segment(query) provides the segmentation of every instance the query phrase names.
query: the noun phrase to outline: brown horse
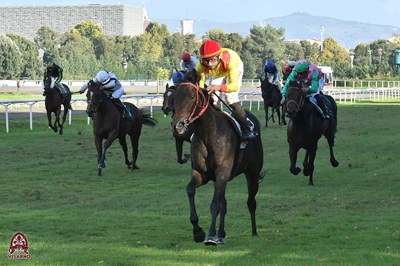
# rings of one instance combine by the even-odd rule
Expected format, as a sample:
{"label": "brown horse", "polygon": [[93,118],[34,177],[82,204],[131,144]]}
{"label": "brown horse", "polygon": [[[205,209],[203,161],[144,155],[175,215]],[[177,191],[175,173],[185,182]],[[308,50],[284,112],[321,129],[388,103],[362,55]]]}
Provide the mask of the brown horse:
{"label": "brown horse", "polygon": [[[93,117],[93,130],[95,138],[95,144],[98,156],[98,175],[101,176],[101,172],[105,165],[106,154],[107,150],[118,137],[118,139],[124,153],[126,165],[133,170],[139,168],[136,164],[138,156],[139,137],[140,137],[143,124],[154,127],[158,122],[142,109],[139,110],[136,106],[130,103],[124,103],[130,110],[134,117],[133,122],[122,118],[122,115],[118,108],[109,98],[105,91],[100,90],[98,85],[93,84],[88,87],[87,97],[88,105],[86,111],[89,117]],[[128,158],[128,151],[126,139],[126,135],[130,136],[132,147],[132,155],[133,159],[131,162]],[[103,148],[103,140],[106,140]]]}
{"label": "brown horse", "polygon": [[[48,123],[49,127],[53,129],[53,131],[57,133],[58,131],[61,136],[63,133],[63,126],[66,120],[66,116],[69,110],[73,110],[70,104],[71,98],[71,93],[69,87],[65,84],[59,84],[64,87],[67,92],[67,95],[62,95],[58,88],[54,85],[54,80],[49,73],[48,75],[45,74],[43,81],[43,87],[46,94],[45,99],[45,106],[47,113]],[[63,105],[64,112],[63,114],[62,121],[60,124],[61,105]],[[52,123],[52,113],[54,113],[55,117],[54,125]]]}
{"label": "brown horse", "polygon": [[301,85],[296,82],[290,82],[288,92],[286,98],[286,106],[288,117],[290,118],[287,129],[287,140],[289,144],[290,168],[290,172],[296,176],[301,170],[299,167],[296,167],[297,154],[300,148],[306,149],[306,151],[303,163],[303,173],[305,176],[309,176],[309,185],[313,185],[314,162],[316,154],[318,140],[324,135],[329,145],[330,151],[330,162],[333,167],[337,167],[340,163],[334,158],[333,150],[335,135],[337,128],[337,106],[335,101],[330,95],[324,95],[325,104],[331,111],[330,119],[324,119],[319,112],[313,105],[301,89]]}
{"label": "brown horse", "polygon": [[[194,133],[191,145],[191,155],[192,165],[191,180],[186,188],[190,206],[190,221],[193,226],[193,237],[196,242],[204,241],[206,245],[225,244],[225,216],[227,212],[227,202],[225,196],[227,182],[243,172],[246,176],[248,197],[247,204],[250,213],[253,237],[257,235],[256,222],[256,201],[255,197],[258,191],[259,183],[265,174],[261,172],[263,165],[263,148],[261,140],[260,124],[257,118],[248,111],[247,115],[254,125],[254,132],[259,132],[253,141],[242,142],[236,126],[232,122],[228,115],[214,107],[210,96],[206,91],[199,88],[198,83],[200,76],[198,72],[193,71],[186,74],[185,78],[190,82],[181,82],[176,90],[174,103],[175,109],[172,125],[177,134],[185,134],[190,124],[194,125]],[[196,211],[195,200],[196,189],[212,180],[214,183],[214,195],[210,206],[211,216],[211,223],[207,239],[204,231],[199,225],[199,218]],[[217,217],[219,216],[218,235],[216,229]]]}
{"label": "brown horse", "polygon": [[[282,120],[283,125],[286,125],[285,114],[285,110],[284,106],[281,107],[280,100],[281,102],[282,96],[278,86],[275,84],[271,83],[268,79],[264,79],[261,83],[261,88],[264,105],[265,115],[265,127],[268,127],[268,122],[271,118],[273,123],[275,123],[274,114],[276,111],[278,118],[278,124],[281,125],[281,118]],[[272,112],[272,113],[270,117],[269,118],[268,111],[268,110],[271,106]],[[281,114],[281,110],[282,108],[282,116]]]}
{"label": "brown horse", "polygon": [[[173,131],[173,135],[175,139],[175,144],[177,156],[177,159],[178,163],[182,164],[187,162],[190,158],[190,154],[185,154],[183,158],[182,154],[183,156],[183,144],[185,141],[190,143],[191,141],[191,137],[193,133],[193,126],[189,125],[188,129],[184,134],[180,135]],[[169,115],[170,113],[174,114],[174,94],[176,90],[176,88],[174,85],[170,86],[167,83],[166,88],[166,89],[163,95],[163,103],[162,110],[165,116]]]}

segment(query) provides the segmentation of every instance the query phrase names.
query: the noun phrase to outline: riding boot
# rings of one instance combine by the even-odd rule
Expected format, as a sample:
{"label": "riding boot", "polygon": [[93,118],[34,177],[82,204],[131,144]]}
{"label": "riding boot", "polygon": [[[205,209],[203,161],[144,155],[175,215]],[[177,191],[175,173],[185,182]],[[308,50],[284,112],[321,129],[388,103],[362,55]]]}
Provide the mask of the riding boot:
{"label": "riding boot", "polygon": [[247,116],[243,108],[240,104],[241,103],[234,103],[230,105],[230,106],[239,122],[242,126],[243,134],[243,139],[246,140],[250,140],[255,138],[255,136],[253,132],[251,130],[247,121]]}
{"label": "riding boot", "polygon": [[326,119],[330,119],[329,113],[329,109],[327,108],[325,103],[321,96],[322,95],[316,95],[315,97],[317,100],[318,104],[320,107],[323,113],[324,118]]}
{"label": "riding boot", "polygon": [[130,112],[129,111],[119,98],[112,98],[113,103],[114,103],[122,114],[122,116],[124,119],[133,120],[133,118]]}

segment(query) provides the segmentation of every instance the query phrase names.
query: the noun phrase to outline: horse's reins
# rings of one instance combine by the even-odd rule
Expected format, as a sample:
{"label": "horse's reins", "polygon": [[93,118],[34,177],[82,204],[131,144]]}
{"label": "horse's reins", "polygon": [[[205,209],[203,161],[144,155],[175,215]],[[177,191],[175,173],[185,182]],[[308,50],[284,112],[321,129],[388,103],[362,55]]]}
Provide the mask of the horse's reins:
{"label": "horse's reins", "polygon": [[296,110],[301,110],[304,104],[305,99],[304,94],[304,92],[300,89],[302,88],[295,87],[291,87],[291,89],[296,89],[301,91],[301,100],[299,104],[296,101],[292,100],[291,100],[287,102],[287,106],[290,104],[288,103],[292,103],[296,106]]}
{"label": "horse's reins", "polygon": [[[203,98],[203,102],[201,107],[199,104],[199,92],[200,90],[198,84],[194,84],[189,82],[183,82],[179,84],[179,86],[184,85],[189,85],[193,87],[196,91],[196,102],[195,106],[188,119],[188,122],[189,124],[201,117],[206,110],[209,104],[209,99],[210,98],[206,99],[203,93],[201,94]],[[196,116],[195,113],[198,107],[200,107],[200,110],[198,114]]]}
{"label": "horse's reins", "polygon": [[280,103],[276,109],[275,107],[272,111],[272,113],[267,120],[267,122],[273,117],[275,110],[280,108],[283,104]]}

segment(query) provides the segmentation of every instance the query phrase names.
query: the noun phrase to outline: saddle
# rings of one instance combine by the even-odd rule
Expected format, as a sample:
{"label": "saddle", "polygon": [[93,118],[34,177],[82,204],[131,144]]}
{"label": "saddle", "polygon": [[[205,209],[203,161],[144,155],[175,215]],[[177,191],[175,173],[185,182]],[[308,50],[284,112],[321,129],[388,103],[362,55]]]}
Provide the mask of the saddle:
{"label": "saddle", "polygon": [[[237,135],[242,139],[243,135],[242,127],[240,123],[238,121],[235,116],[230,110],[223,111],[223,112],[225,116],[226,115],[228,119],[228,120],[232,125]],[[248,117],[247,119],[247,123],[248,123],[251,130],[253,131],[254,129],[254,124]],[[244,149],[246,146],[247,142],[245,141],[241,141],[240,149]]]}
{"label": "saddle", "polygon": [[[307,97],[307,98],[313,107],[318,111],[320,115],[324,118],[324,114],[322,109],[319,105],[316,98],[314,97]],[[329,99],[322,94],[319,95],[319,96],[322,101],[324,102],[325,106],[326,107],[328,111],[330,116],[332,116],[333,115],[331,101],[330,103]]]}

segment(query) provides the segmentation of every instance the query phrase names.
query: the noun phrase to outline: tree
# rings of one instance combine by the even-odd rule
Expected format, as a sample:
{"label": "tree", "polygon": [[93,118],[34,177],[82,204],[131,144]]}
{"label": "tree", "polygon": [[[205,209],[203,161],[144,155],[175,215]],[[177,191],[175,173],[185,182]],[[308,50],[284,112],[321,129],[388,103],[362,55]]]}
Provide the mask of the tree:
{"label": "tree", "polygon": [[37,45],[33,42],[23,37],[19,36],[15,34],[7,34],[7,36],[12,39],[20,51],[24,51],[21,54],[21,73],[19,73],[19,77],[28,77],[32,79],[42,78],[41,64],[39,60],[39,51]]}
{"label": "tree", "polygon": [[103,29],[100,25],[93,23],[93,21],[89,19],[77,25],[71,30],[71,33],[78,33],[82,36],[83,36],[91,40],[101,35],[103,35],[104,30]]}
{"label": "tree", "polygon": [[9,37],[5,35],[0,35],[0,79],[19,79],[21,73],[22,65],[22,54],[19,48],[13,40]]}

